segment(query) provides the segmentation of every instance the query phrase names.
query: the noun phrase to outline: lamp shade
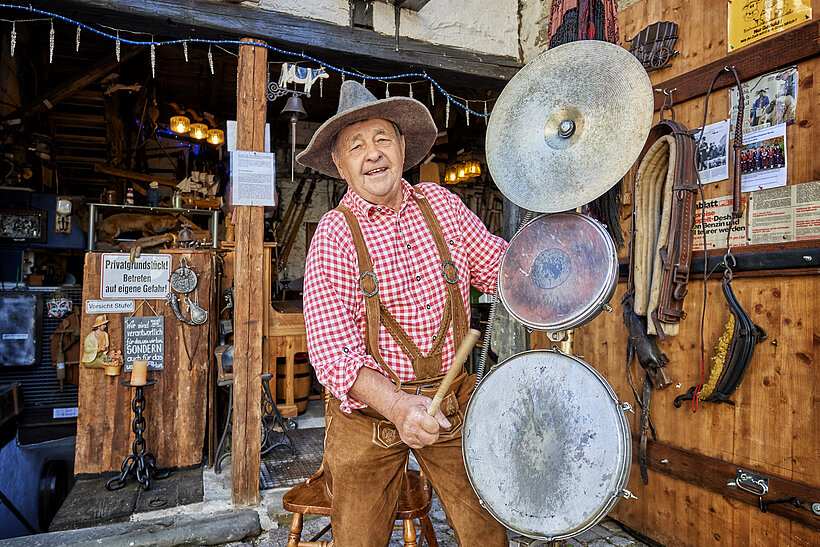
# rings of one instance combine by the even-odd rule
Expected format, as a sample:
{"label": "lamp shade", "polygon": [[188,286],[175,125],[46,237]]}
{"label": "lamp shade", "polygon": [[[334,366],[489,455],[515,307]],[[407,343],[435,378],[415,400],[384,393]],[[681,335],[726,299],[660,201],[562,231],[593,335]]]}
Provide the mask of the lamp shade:
{"label": "lamp shade", "polygon": [[481,169],[479,161],[468,161],[466,165],[466,171],[469,177],[473,177],[481,175]]}
{"label": "lamp shade", "polygon": [[447,168],[445,174],[445,182],[448,184],[454,184],[459,182],[458,177],[458,173],[455,167],[451,167]]}
{"label": "lamp shade", "polygon": [[207,134],[207,141],[211,144],[218,145],[224,142],[224,132],[219,129],[210,129]]}
{"label": "lamp shade", "polygon": [[170,118],[170,127],[175,133],[182,134],[188,133],[190,130],[190,119],[185,116],[174,116]]}
{"label": "lamp shade", "polygon": [[200,123],[195,123],[190,125],[190,135],[192,138],[200,140],[205,139],[208,135],[208,126],[204,124]]}

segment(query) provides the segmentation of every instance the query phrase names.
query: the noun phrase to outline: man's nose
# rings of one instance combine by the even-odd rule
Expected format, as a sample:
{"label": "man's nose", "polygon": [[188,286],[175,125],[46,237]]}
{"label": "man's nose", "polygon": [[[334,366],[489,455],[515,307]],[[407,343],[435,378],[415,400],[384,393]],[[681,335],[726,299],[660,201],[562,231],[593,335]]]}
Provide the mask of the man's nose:
{"label": "man's nose", "polygon": [[380,149],[373,143],[366,143],[365,155],[368,160],[374,160],[379,159],[382,153]]}

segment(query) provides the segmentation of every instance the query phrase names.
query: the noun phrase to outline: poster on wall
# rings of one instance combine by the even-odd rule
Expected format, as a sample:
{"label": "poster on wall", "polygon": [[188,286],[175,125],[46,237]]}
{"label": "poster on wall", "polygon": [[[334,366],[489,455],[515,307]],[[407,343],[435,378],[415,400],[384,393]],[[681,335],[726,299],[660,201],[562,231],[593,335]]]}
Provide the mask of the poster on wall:
{"label": "poster on wall", "polygon": [[762,129],[743,135],[743,147],[741,151],[741,187],[743,192],[757,191],[786,185],[787,165],[786,157],[785,124],[781,124],[776,126]]}
{"label": "poster on wall", "polygon": [[142,359],[148,361],[148,370],[164,370],[164,316],[146,316],[144,317],[129,317],[124,320],[124,369],[127,373],[133,369],[133,360]]}
{"label": "poster on wall", "polygon": [[[782,123],[789,124],[794,123],[797,104],[798,90],[798,69],[795,65],[764,74],[741,84],[745,108],[742,130],[743,134],[756,130],[777,125]],[[736,87],[731,87],[730,92],[730,132],[734,133],[734,126],[737,116],[738,101],[739,95]]]}
{"label": "poster on wall", "polygon": [[812,18],[811,0],[739,0],[728,1],[728,52],[732,51],[807,21]]}
{"label": "poster on wall", "polygon": [[722,120],[698,129],[694,133],[694,138],[698,143],[697,157],[698,171],[702,185],[728,179],[728,153],[729,149],[728,142],[729,125],[728,120]]}
{"label": "poster on wall", "polygon": [[750,196],[750,207],[748,225],[748,243],[752,245],[816,239],[820,239],[820,181],[806,183],[756,192]]}
{"label": "poster on wall", "polygon": [[732,195],[708,199],[704,202],[699,200],[696,204],[695,220],[693,228],[693,251],[702,251],[704,247],[704,235],[703,228],[705,220],[706,232],[706,249],[725,249],[730,224],[732,228],[729,242],[732,247],[746,245],[746,231],[747,197],[742,197],[743,209],[743,216],[732,220]]}
{"label": "poster on wall", "polygon": [[271,153],[248,151],[236,151],[231,154],[231,182],[232,188],[231,203],[235,205],[258,206],[276,206],[275,175],[275,155]]}

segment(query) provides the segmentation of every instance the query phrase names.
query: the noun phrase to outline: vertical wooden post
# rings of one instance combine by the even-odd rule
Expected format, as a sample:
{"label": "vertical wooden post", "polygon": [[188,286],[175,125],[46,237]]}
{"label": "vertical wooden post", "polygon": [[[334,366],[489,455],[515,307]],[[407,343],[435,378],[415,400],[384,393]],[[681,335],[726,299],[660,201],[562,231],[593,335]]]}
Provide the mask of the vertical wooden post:
{"label": "vertical wooden post", "polygon": [[[261,402],[261,381],[263,348],[263,314],[268,312],[267,302],[263,302],[263,239],[264,227],[263,208],[255,206],[237,206],[235,210],[236,218],[236,238],[234,280],[235,296],[234,323],[234,362],[232,452],[232,502],[237,505],[255,505],[259,503]],[[264,151],[266,109],[267,49],[250,45],[241,45],[239,53],[237,111],[237,150]],[[243,42],[255,42],[243,38]]]}

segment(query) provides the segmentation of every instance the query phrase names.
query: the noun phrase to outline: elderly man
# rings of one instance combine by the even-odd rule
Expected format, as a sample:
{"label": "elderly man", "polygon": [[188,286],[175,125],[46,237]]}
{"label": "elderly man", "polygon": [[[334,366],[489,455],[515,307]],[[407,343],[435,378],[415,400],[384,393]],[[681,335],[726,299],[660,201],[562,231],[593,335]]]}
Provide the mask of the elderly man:
{"label": "elderly man", "polygon": [[325,214],[318,226],[308,254],[304,287],[304,308],[310,358],[320,380],[331,392],[324,462],[332,495],[331,520],[335,545],[343,547],[384,547],[390,538],[404,467],[411,448],[425,475],[430,478],[461,546],[508,546],[506,530],[482,508],[467,479],[461,452],[461,428],[464,410],[476,379],[461,372],[434,418],[426,410],[469,325],[469,285],[486,292],[493,292],[505,241],[491,234],[458,197],[434,183],[411,187],[401,176],[427,155],[436,137],[436,127],[425,106],[412,98],[396,97],[379,100],[357,82],[347,81],[342,84],[338,113],[322,125],[297,160],[302,164],[346,181],[349,188],[339,207]]}

